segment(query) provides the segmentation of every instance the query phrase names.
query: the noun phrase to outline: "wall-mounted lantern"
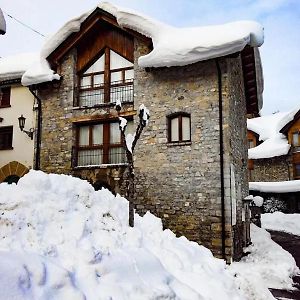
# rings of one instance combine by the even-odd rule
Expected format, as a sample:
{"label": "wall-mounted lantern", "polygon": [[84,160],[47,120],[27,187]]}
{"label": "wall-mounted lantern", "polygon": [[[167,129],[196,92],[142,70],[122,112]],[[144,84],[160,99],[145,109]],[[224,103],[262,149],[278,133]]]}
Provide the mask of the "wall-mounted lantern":
{"label": "wall-mounted lantern", "polygon": [[29,130],[30,131],[24,130],[26,118],[22,115],[18,118],[19,123],[19,127],[21,131],[27,134],[31,139],[32,140],[33,140],[33,136],[34,128],[30,128]]}

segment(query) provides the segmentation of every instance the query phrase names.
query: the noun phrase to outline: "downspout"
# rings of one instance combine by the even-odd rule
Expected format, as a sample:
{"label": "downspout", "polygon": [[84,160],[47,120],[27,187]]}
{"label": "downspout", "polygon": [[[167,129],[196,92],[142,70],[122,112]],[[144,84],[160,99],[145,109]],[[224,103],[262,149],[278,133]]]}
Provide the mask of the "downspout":
{"label": "downspout", "polygon": [[220,168],[221,190],[221,204],[222,216],[221,220],[222,230],[221,236],[222,234],[222,256],[226,261],[225,241],[226,237],[225,224],[225,196],[224,175],[224,153],[223,132],[223,109],[222,102],[223,104],[222,91],[222,77],[221,70],[218,58],[215,59],[216,64],[218,79],[218,89],[219,111],[219,133],[220,155]]}
{"label": "downspout", "polygon": [[41,129],[42,123],[41,125],[42,117],[42,111],[41,100],[38,96],[33,90],[33,87],[31,86],[30,85],[29,90],[35,98],[37,101],[38,106],[37,109],[37,124],[36,143],[35,159],[34,168],[35,170],[39,170],[40,168],[40,156],[41,138]]}

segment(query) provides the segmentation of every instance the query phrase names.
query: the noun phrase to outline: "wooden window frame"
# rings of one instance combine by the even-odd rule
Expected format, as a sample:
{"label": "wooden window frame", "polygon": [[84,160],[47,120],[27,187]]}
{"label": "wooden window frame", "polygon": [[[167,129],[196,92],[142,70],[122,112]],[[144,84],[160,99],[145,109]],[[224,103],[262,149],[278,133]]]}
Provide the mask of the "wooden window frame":
{"label": "wooden window frame", "polygon": [[[82,72],[78,74],[78,83],[77,81],[78,88],[77,103],[79,104],[80,93],[87,91],[104,90],[104,103],[100,103],[90,107],[94,107],[103,104],[111,104],[111,88],[116,87],[128,86],[133,85],[133,80],[126,81],[126,71],[130,70],[134,70],[134,66],[130,67],[120,68],[114,69],[110,69],[110,50],[114,50],[106,46],[105,50],[100,52],[96,59],[93,60]],[[103,54],[104,56],[104,71],[94,72],[84,74],[84,72],[96,62]],[[91,77],[91,87],[87,88],[81,88],[81,79],[84,77]],[[94,84],[94,76],[104,74],[103,84],[95,87]],[[117,72],[122,72],[121,81],[111,82],[111,74]],[[125,57],[123,58],[128,60]]]}
{"label": "wooden window frame", "polygon": [[[291,143],[293,147],[300,147],[300,129],[296,130],[295,132],[295,130],[291,132]],[[294,141],[293,136],[294,134],[298,134],[298,145],[294,145]]]}
{"label": "wooden window frame", "polygon": [[[0,108],[4,108],[11,107],[10,101],[11,97],[11,87],[4,86],[6,87],[0,87]],[[2,91],[4,90],[5,92]]]}
{"label": "wooden window frame", "polygon": [[[180,143],[191,142],[191,116],[189,113],[183,112],[179,112],[177,113],[172,114],[168,116],[167,117],[168,138],[168,143],[176,144]],[[184,117],[188,117],[190,122],[189,123],[190,127],[189,128],[189,139],[187,140],[183,140],[182,137],[183,133],[182,122],[182,118]],[[172,141],[172,134],[171,123],[173,119],[175,119],[178,118],[178,141]]]}
{"label": "wooden window frame", "polygon": [[[111,124],[115,123],[119,123],[118,119],[112,120],[99,122],[85,123],[80,123],[76,124],[76,138],[74,158],[75,160],[75,167],[86,167],[84,166],[78,166],[78,152],[82,150],[96,150],[100,149],[103,150],[102,157],[102,163],[98,165],[115,165],[112,163],[110,163],[110,157],[109,155],[110,149],[123,147],[124,141],[122,140],[121,131],[120,132],[120,143],[110,143],[110,128]],[[93,145],[93,126],[103,124],[103,143],[98,145]],[[79,145],[80,135],[80,128],[85,126],[89,126],[89,145],[81,146]],[[132,119],[128,119],[128,121],[132,121]],[[123,163],[126,164],[126,162]]]}
{"label": "wooden window frame", "polygon": [[13,126],[2,126],[4,127],[0,127],[0,140],[5,138],[2,136],[6,136],[6,138],[8,142],[2,146],[0,145],[0,150],[12,150],[13,148],[12,144],[13,140]]}

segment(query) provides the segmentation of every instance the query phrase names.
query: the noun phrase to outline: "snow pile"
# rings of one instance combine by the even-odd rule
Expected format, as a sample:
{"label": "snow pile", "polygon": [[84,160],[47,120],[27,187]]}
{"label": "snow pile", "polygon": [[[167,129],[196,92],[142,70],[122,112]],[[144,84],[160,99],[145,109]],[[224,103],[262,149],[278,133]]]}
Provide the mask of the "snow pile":
{"label": "snow pile", "polygon": [[39,171],[31,171],[21,179],[17,185],[0,184],[0,205],[1,209],[0,230],[0,299],[57,299],[87,300],[94,299],[129,299],[133,300],[148,299],[184,299],[188,300],[213,299],[243,299],[235,284],[235,277],[226,269],[225,261],[214,258],[209,250],[183,237],[178,238],[169,230],[162,230],[161,220],[148,213],[143,217],[136,216],[136,227],[132,228],[128,227],[128,201],[119,196],[115,197],[107,190],[96,191],[85,181],[65,175],[46,174]]}
{"label": "snow pile", "polygon": [[260,207],[264,204],[263,203],[264,199],[260,196],[255,196],[253,197],[253,201],[255,205],[255,206]]}
{"label": "snow pile", "polygon": [[268,193],[285,193],[296,192],[300,192],[300,180],[290,180],[290,181],[270,182],[249,182],[249,190],[256,191],[258,191]]}
{"label": "snow pile", "polygon": [[250,130],[259,135],[259,140],[264,142],[259,145],[255,147],[248,150],[248,159],[257,159],[268,158],[285,155],[289,152],[290,146],[285,136],[280,131],[286,124],[292,121],[297,112],[300,110],[300,106],[299,106],[289,112],[285,113],[276,113],[268,116],[264,116],[247,120],[247,129]]}
{"label": "snow pile", "polygon": [[1,58],[0,59],[0,80],[14,79],[21,78],[25,71],[29,68],[34,64],[39,61],[39,54],[35,53],[23,53],[25,54],[21,54],[9,56]]}
{"label": "snow pile", "polygon": [[275,212],[273,213],[266,213],[261,215],[261,218],[262,226],[266,229],[285,232],[300,236],[300,214],[285,214],[281,212]]}
{"label": "snow pile", "polygon": [[[142,67],[160,67],[181,66],[234,53],[240,51],[247,45],[254,47],[260,47],[263,43],[263,29],[261,25],[252,21],[243,21],[230,23],[222,25],[187,28],[177,28],[162,23],[134,11],[117,7],[107,2],[102,2],[97,7],[115,16],[119,25],[136,31],[152,39],[153,45],[153,49],[150,53],[139,58],[138,64]],[[69,21],[51,38],[46,43],[42,50],[42,57],[46,59],[65,39],[73,33],[79,31],[81,25],[91,13],[93,10]]]}
{"label": "snow pile", "polygon": [[251,224],[251,239],[253,244],[244,250],[251,252],[238,263],[234,263],[230,266],[230,270],[234,273],[240,285],[240,288],[245,291],[248,296],[248,299],[259,299],[266,300],[274,298],[267,288],[286,289],[292,289],[293,285],[292,277],[296,275],[299,270],[296,265],[295,261],[291,254],[286,251],[272,240],[269,233],[265,230]]}

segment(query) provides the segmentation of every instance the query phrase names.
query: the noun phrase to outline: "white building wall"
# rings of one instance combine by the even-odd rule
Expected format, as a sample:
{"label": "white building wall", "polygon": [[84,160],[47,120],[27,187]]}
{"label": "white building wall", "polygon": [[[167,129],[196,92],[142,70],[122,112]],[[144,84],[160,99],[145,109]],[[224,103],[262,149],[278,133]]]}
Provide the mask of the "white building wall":
{"label": "white building wall", "polygon": [[34,146],[34,140],[32,140],[24,133],[20,131],[18,121],[18,117],[22,115],[26,118],[25,129],[28,130],[34,126],[34,120],[35,120],[33,108],[34,98],[27,87],[16,85],[11,86],[11,92],[10,103],[11,107],[5,108],[0,108],[0,116],[4,120],[0,123],[0,127],[5,126],[13,126],[13,139],[12,143],[13,149],[11,150],[0,150],[0,168],[12,161],[17,161],[22,164],[29,168],[33,168]]}

